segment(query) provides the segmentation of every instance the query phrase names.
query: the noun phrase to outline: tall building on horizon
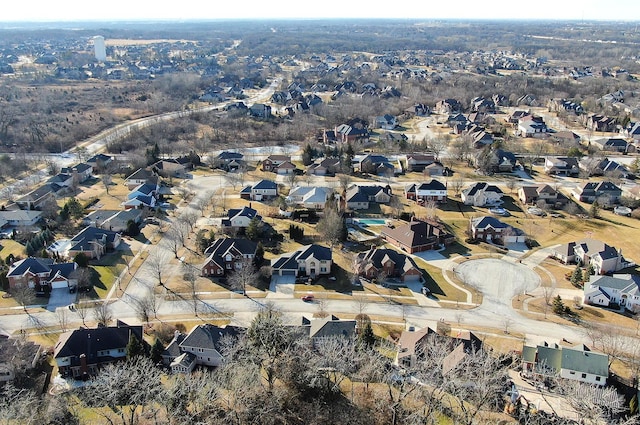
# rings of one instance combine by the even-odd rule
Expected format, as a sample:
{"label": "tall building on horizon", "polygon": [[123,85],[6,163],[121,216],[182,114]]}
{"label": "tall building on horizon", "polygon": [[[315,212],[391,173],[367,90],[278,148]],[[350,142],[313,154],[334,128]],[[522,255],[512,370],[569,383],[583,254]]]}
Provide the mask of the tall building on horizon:
{"label": "tall building on horizon", "polygon": [[95,36],[93,37],[94,49],[94,53],[97,60],[102,62],[106,61],[106,55],[105,40],[103,36]]}

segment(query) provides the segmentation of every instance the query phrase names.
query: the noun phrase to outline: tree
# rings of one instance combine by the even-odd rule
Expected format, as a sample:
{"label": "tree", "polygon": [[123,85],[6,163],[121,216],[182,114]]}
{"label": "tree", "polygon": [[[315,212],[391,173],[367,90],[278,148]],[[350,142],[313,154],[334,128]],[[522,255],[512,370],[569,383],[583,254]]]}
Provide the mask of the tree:
{"label": "tree", "polygon": [[17,303],[23,307],[24,312],[27,312],[27,307],[35,302],[36,298],[36,293],[34,288],[31,288],[27,282],[16,282],[11,288],[11,294],[14,299]]}
{"label": "tree", "polygon": [[331,208],[325,208],[324,215],[318,222],[316,228],[324,240],[329,243],[332,249],[343,237],[344,220],[341,214]]}
{"label": "tree", "polygon": [[236,263],[236,264],[228,279],[231,287],[234,289],[239,290],[246,296],[246,290],[249,285],[254,284],[258,277],[258,273],[252,259],[250,259],[243,257],[240,262]]}
{"label": "tree", "polygon": [[592,218],[599,218],[600,214],[600,208],[597,200],[592,203],[592,204],[589,211],[589,216]]}
{"label": "tree", "polygon": [[149,255],[146,260],[145,264],[149,269],[150,273],[156,278],[158,286],[164,286],[163,279],[166,269],[168,262],[167,255],[160,248],[156,247]]}
{"label": "tree", "polygon": [[373,347],[376,341],[376,339],[370,320],[364,324],[364,328],[363,328],[358,336],[359,343],[363,346],[367,348]]}
{"label": "tree", "polygon": [[101,176],[103,184],[105,188],[107,195],[109,194],[109,190],[112,183],[112,176],[109,174],[104,174]]}
{"label": "tree", "polygon": [[93,311],[94,317],[99,327],[100,326],[108,326],[113,319],[113,314],[110,307],[109,303],[105,302],[100,302],[102,303],[97,304]]}
{"label": "tree", "polygon": [[512,193],[517,185],[517,181],[514,179],[509,179],[506,184],[507,187],[510,191]]}
{"label": "tree", "polygon": [[460,177],[456,177],[450,180],[450,186],[453,191],[456,197],[460,195],[460,191],[461,192],[464,185],[464,180]]}
{"label": "tree", "polygon": [[159,364],[162,360],[162,354],[164,350],[164,346],[161,341],[157,338],[156,338],[153,345],[152,346],[150,352],[150,357],[151,361],[155,364]]}
{"label": "tree", "polygon": [[558,315],[563,315],[565,312],[565,306],[560,295],[557,295],[553,300],[552,309],[553,307],[553,312]]}
{"label": "tree", "polygon": [[581,286],[583,281],[583,274],[581,269],[579,265],[576,265],[576,266],[571,276],[570,281],[574,286]]}
{"label": "tree", "polygon": [[83,253],[79,253],[74,256],[74,262],[81,268],[87,268],[89,264],[89,259],[87,255]]}
{"label": "tree", "polygon": [[43,418],[38,415],[39,408],[41,407],[41,402],[34,392],[23,388],[17,388],[10,380],[0,387],[0,423],[5,424],[18,424],[33,425],[45,423]]}
{"label": "tree", "polygon": [[57,309],[56,310],[56,318],[61,331],[61,332],[65,332],[68,330],[69,326],[69,322],[68,309],[66,308],[59,308]]}
{"label": "tree", "polygon": [[260,219],[256,216],[251,219],[245,231],[245,234],[247,238],[253,241],[257,240],[260,236],[262,232],[262,223]]}
{"label": "tree", "polygon": [[74,305],[74,311],[82,321],[84,327],[86,325],[85,321],[89,314],[90,310],[90,305],[85,295],[84,294],[80,294],[77,301]]}
{"label": "tree", "polygon": [[404,206],[401,199],[398,195],[393,195],[392,194],[391,199],[389,204],[390,206],[394,212],[394,218],[398,218],[404,207]]}
{"label": "tree", "polygon": [[129,338],[126,348],[126,355],[128,360],[134,359],[139,356],[143,356],[145,352],[144,346],[135,334],[131,331]]}

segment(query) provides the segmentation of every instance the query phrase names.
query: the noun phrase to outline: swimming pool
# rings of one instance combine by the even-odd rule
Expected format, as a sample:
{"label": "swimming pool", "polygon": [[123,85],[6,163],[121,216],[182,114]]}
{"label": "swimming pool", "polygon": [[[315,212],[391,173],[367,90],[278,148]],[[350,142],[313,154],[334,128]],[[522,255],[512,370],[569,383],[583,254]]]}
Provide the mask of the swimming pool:
{"label": "swimming pool", "polygon": [[386,220],[384,219],[357,219],[358,224],[363,224],[369,226],[381,226],[386,225]]}

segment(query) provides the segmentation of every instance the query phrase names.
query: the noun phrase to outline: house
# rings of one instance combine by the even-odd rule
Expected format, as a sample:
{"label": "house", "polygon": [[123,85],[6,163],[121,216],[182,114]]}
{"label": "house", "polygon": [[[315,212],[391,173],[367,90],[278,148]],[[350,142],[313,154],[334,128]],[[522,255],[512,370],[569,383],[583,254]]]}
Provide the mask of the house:
{"label": "house", "polygon": [[610,160],[607,158],[602,159],[595,157],[585,157],[579,160],[579,165],[580,169],[586,172],[589,176],[600,175],[619,177],[627,177],[631,174],[626,167],[615,161]]}
{"label": "house", "polygon": [[518,196],[521,202],[525,204],[535,204],[540,200],[545,201],[547,205],[550,205],[557,208],[563,206],[568,201],[566,197],[547,184],[539,184],[541,185],[521,186],[518,190]]}
{"label": "house", "polygon": [[405,195],[407,199],[411,199],[422,202],[432,201],[442,203],[447,203],[447,189],[446,185],[439,181],[434,179],[430,180],[432,181],[419,184],[410,184],[405,187]]}
{"label": "house", "polygon": [[186,166],[175,159],[164,159],[156,162],[151,167],[155,173],[165,178],[175,177],[178,178],[184,177],[186,173]]}
{"label": "house", "polygon": [[154,196],[142,195],[136,195],[134,198],[128,199],[121,204],[126,210],[133,209],[138,209],[147,208],[152,209],[156,207],[156,199]]}
{"label": "house", "polygon": [[384,187],[376,185],[370,186],[353,185],[347,189],[345,199],[347,207],[354,210],[365,209],[369,209],[371,203],[381,203],[385,204],[390,202],[392,193],[389,186]]}
{"label": "house", "polygon": [[127,199],[133,199],[139,196],[147,196],[156,197],[158,188],[157,185],[150,183],[144,183],[132,189],[127,195]]}
{"label": "house", "polygon": [[287,155],[270,155],[262,161],[262,170],[270,172],[276,172],[276,169],[282,164],[286,162],[291,162],[291,156]]}
{"label": "house", "polygon": [[77,265],[75,262],[65,263],[55,263],[52,259],[44,258],[29,257],[15,262],[9,266],[7,277],[10,289],[19,286],[27,286],[38,292],[49,292],[53,289],[69,289],[77,286],[77,280],[74,275]]}
{"label": "house", "polygon": [[297,186],[291,190],[286,199],[287,203],[309,209],[313,209],[320,210],[324,209],[325,203],[333,193],[333,189],[325,187],[303,186]]}
{"label": "house", "polygon": [[251,221],[255,218],[260,221],[262,221],[262,217],[258,215],[256,210],[250,207],[245,207],[238,209],[230,209],[228,212],[228,218],[221,221],[222,227],[229,228],[239,229],[248,227]]}
{"label": "house", "polygon": [[479,182],[461,192],[461,199],[465,205],[471,205],[481,207],[489,205],[495,205],[501,203],[503,194],[502,190],[496,186],[483,182]]}
{"label": "house", "polygon": [[451,176],[451,170],[447,167],[446,167],[440,162],[436,161],[428,165],[424,168],[423,173],[429,176]]}
{"label": "house", "polygon": [[35,210],[0,210],[0,222],[4,222],[3,228],[30,228],[37,225],[42,218],[42,212]]}
{"label": "house", "polygon": [[597,114],[589,114],[586,120],[586,127],[592,131],[599,132],[615,132],[617,129],[617,119]]}
{"label": "house", "polygon": [[604,138],[598,139],[590,142],[590,146],[594,146],[603,151],[617,152],[626,154],[627,153],[634,153],[636,150],[634,145],[627,142],[626,140],[618,138]]}
{"label": "house", "polygon": [[64,332],[59,338],[54,348],[53,356],[59,369],[60,376],[85,380],[98,374],[100,368],[114,362],[126,359],[126,348],[130,338],[135,337],[141,344],[146,344],[143,338],[142,325],[132,326],[118,320],[116,326],[109,327],[85,328]]}
{"label": "house", "polygon": [[476,166],[479,166],[481,162],[486,161],[488,164],[483,165],[483,169],[493,172],[513,172],[517,163],[517,159],[513,153],[500,149],[492,149],[488,152],[481,151],[477,154],[475,159],[476,161]]}
{"label": "house", "polygon": [[13,381],[16,376],[16,372],[29,372],[36,368],[42,357],[42,346],[24,338],[12,338],[0,333],[0,386],[6,382]]}
{"label": "house", "polygon": [[611,182],[607,181],[602,181],[600,182],[587,182],[575,188],[571,193],[575,198],[582,202],[586,202],[590,203],[597,201],[602,206],[610,206],[618,202],[622,194],[622,190],[617,186]]}
{"label": "house", "polygon": [[367,173],[377,175],[383,175],[395,174],[396,172],[395,166],[388,160],[388,158],[382,155],[372,154],[366,154],[362,155],[357,155],[353,157],[351,166],[355,172]]}
{"label": "house", "polygon": [[71,187],[79,182],[70,174],[60,173],[52,177],[47,180],[48,183],[55,184],[66,188]]}
{"label": "house", "polygon": [[91,165],[93,169],[99,171],[103,171],[109,167],[113,163],[114,159],[113,157],[105,154],[100,153],[93,156],[86,161],[87,164]]}
{"label": "house", "polygon": [[325,316],[327,317],[308,319],[303,316],[302,321],[302,325],[308,332],[309,337],[312,339],[314,344],[319,343],[325,339],[340,338],[351,339],[355,338],[357,322],[356,320],[343,320],[331,315]]}
{"label": "house", "polygon": [[359,276],[372,280],[377,280],[380,284],[388,278],[397,279],[401,282],[412,282],[421,281],[424,271],[418,267],[413,259],[407,255],[398,252],[392,249],[374,247],[367,251],[359,253],[355,260],[355,269]]}
{"label": "house", "polygon": [[341,163],[340,158],[326,158],[319,162],[316,162],[308,166],[306,173],[310,175],[327,176],[332,176],[341,171]]}
{"label": "house", "polygon": [[311,278],[315,278],[322,275],[327,275],[331,273],[332,265],[332,253],[330,248],[314,244],[304,246],[294,252],[284,254],[270,261],[273,275],[284,276],[307,276]]}
{"label": "house", "polygon": [[523,116],[519,118],[517,127],[516,131],[516,135],[523,137],[538,137],[542,135],[546,135],[549,130],[546,125],[543,118],[529,114]]}
{"label": "house", "polygon": [[263,104],[258,103],[251,105],[248,109],[248,114],[252,117],[263,119],[269,119],[272,114],[272,110],[271,106]]}
{"label": "house", "polygon": [[188,335],[181,337],[176,335],[169,346],[179,339],[182,341],[175,343],[180,354],[174,358],[167,348],[163,353],[163,361],[168,361],[173,374],[174,373],[190,373],[197,365],[213,367],[217,367],[223,364],[225,360],[223,347],[228,339],[237,339],[244,329],[239,327],[228,325],[224,327],[219,327],[212,324],[203,324],[195,326]]}
{"label": "house", "polygon": [[144,216],[143,211],[139,209],[130,209],[128,210],[100,210],[94,211],[83,218],[83,224],[116,232],[123,232],[127,230],[129,221],[131,221],[139,225],[141,224]]}
{"label": "house", "polygon": [[566,264],[575,263],[585,266],[592,266],[596,275],[616,272],[631,265],[622,255],[621,250],[617,250],[616,248],[598,240],[587,238],[578,241],[560,245],[552,250],[550,256],[557,259]]}
{"label": "house", "polygon": [[449,99],[444,99],[437,102],[435,106],[435,111],[440,114],[449,114],[457,112],[462,112],[462,106],[460,102],[456,99],[448,98]]}
{"label": "house", "polygon": [[545,157],[544,172],[551,175],[559,175],[574,176],[578,175],[580,171],[578,159],[574,157]]}
{"label": "house", "polygon": [[430,115],[431,111],[431,109],[428,105],[421,103],[417,103],[413,106],[409,107],[404,110],[404,114],[408,117],[419,116],[419,117],[426,116]]}
{"label": "house", "polygon": [[406,170],[414,172],[422,172],[425,168],[430,165],[436,161],[434,154],[428,153],[414,153],[410,154],[405,154],[404,161],[406,165]]}
{"label": "house", "polygon": [[334,134],[337,142],[344,143],[350,143],[358,141],[365,141],[369,139],[370,134],[366,126],[363,125],[362,122],[358,122],[353,125],[347,124],[342,124],[336,127],[334,131]]}
{"label": "house", "polygon": [[63,187],[53,183],[49,183],[40,186],[28,193],[16,199],[15,202],[19,207],[20,209],[29,210],[38,210],[42,208],[42,206],[50,202],[55,202],[56,198],[56,195]]}
{"label": "house", "polygon": [[573,146],[577,146],[580,144],[581,138],[579,135],[574,132],[567,130],[560,131],[553,133],[551,133],[550,138],[555,141],[562,143],[567,143]]}
{"label": "house", "polygon": [[482,348],[482,341],[473,333],[469,331],[460,331],[454,336],[443,335],[429,327],[426,327],[418,330],[409,329],[402,332],[396,343],[396,352],[394,360],[394,365],[409,367],[413,367],[418,359],[427,354],[425,352],[428,346],[432,345],[435,340],[444,340],[448,342],[452,354],[457,348],[464,353],[469,353],[477,351]]}
{"label": "house", "polygon": [[91,178],[93,172],[93,168],[90,164],[86,163],[82,163],[69,167],[63,167],[60,172],[63,174],[68,174],[74,176],[74,178],[79,184]]}
{"label": "house", "polygon": [[593,352],[583,345],[579,345],[572,347],[563,347],[556,344],[545,343],[535,346],[524,345],[522,352],[522,370],[523,375],[543,380],[547,377],[569,379],[592,385],[604,386],[609,375],[609,355]]}
{"label": "house", "polygon": [[221,168],[228,171],[235,170],[242,166],[243,162],[243,154],[237,152],[223,151],[216,157],[215,162]]}
{"label": "house", "polygon": [[128,188],[131,190],[139,186],[147,183],[152,184],[158,186],[159,182],[156,174],[152,171],[144,168],[140,168],[127,177],[124,181]]}
{"label": "house", "polygon": [[384,114],[386,115],[376,117],[375,119],[376,127],[387,130],[393,130],[398,126],[398,122],[395,116],[388,114]]}
{"label": "house", "polygon": [[490,113],[492,114],[496,112],[496,105],[493,99],[486,98],[482,97],[476,97],[471,100],[471,104],[470,109],[473,112],[477,112]]}
{"label": "house", "polygon": [[630,311],[636,313],[640,311],[640,276],[628,274],[613,274],[612,276],[600,275],[591,275],[589,282],[584,285],[584,304],[597,305],[606,307],[613,306],[623,307]]}
{"label": "house", "polygon": [[403,225],[399,225],[393,228],[389,227],[384,227],[381,232],[381,238],[405,252],[412,253],[425,251],[439,248],[442,245],[449,245],[455,242],[455,236],[448,232],[443,224],[432,222],[416,220],[412,220],[411,222]]}
{"label": "house", "polygon": [[295,174],[297,170],[297,168],[292,162],[288,161],[286,161],[278,166],[275,171],[277,175],[288,175]]}
{"label": "house", "polygon": [[244,199],[259,201],[266,200],[277,197],[278,195],[278,188],[276,183],[270,180],[262,180],[255,185],[244,187],[240,193],[241,198]]}
{"label": "house", "polygon": [[243,259],[254,259],[257,249],[257,243],[243,238],[222,238],[216,240],[213,244],[206,249],[204,253],[207,256],[201,267],[201,275],[206,277],[215,276],[223,276],[229,271],[234,271],[241,267]]}
{"label": "house", "polygon": [[577,115],[584,113],[584,108],[579,104],[575,102],[565,99],[551,99],[549,102],[548,107],[550,111],[561,112],[571,112]]}
{"label": "house", "polygon": [[524,233],[521,229],[515,228],[491,216],[484,216],[470,219],[470,234],[472,238],[490,242],[494,241],[499,238],[503,245],[510,243],[516,243],[525,242],[526,237]]}
{"label": "house", "polygon": [[120,234],[114,231],[106,230],[91,226],[88,226],[71,239],[67,255],[71,258],[81,253],[85,254],[89,259],[98,259],[108,252],[116,249],[119,245],[121,241]]}

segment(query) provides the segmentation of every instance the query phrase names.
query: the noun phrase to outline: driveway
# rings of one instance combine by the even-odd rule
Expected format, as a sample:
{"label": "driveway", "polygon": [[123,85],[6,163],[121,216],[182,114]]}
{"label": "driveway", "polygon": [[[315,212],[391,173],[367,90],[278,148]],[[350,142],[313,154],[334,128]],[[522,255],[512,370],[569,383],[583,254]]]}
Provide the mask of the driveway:
{"label": "driveway", "polygon": [[293,298],[294,294],[295,276],[284,276],[272,275],[269,291],[266,298]]}
{"label": "driveway", "polygon": [[490,312],[505,316],[511,316],[515,314],[511,302],[513,297],[526,291],[531,291],[540,285],[540,277],[530,268],[520,264],[495,258],[482,259],[471,260],[456,266],[455,271],[459,279],[476,288],[483,293],[483,301],[481,307]]}
{"label": "driveway", "polygon": [[77,293],[69,293],[69,290],[66,288],[60,288],[58,289],[52,289],[47,307],[47,310],[51,311],[55,311],[59,307],[65,307],[75,302]]}

